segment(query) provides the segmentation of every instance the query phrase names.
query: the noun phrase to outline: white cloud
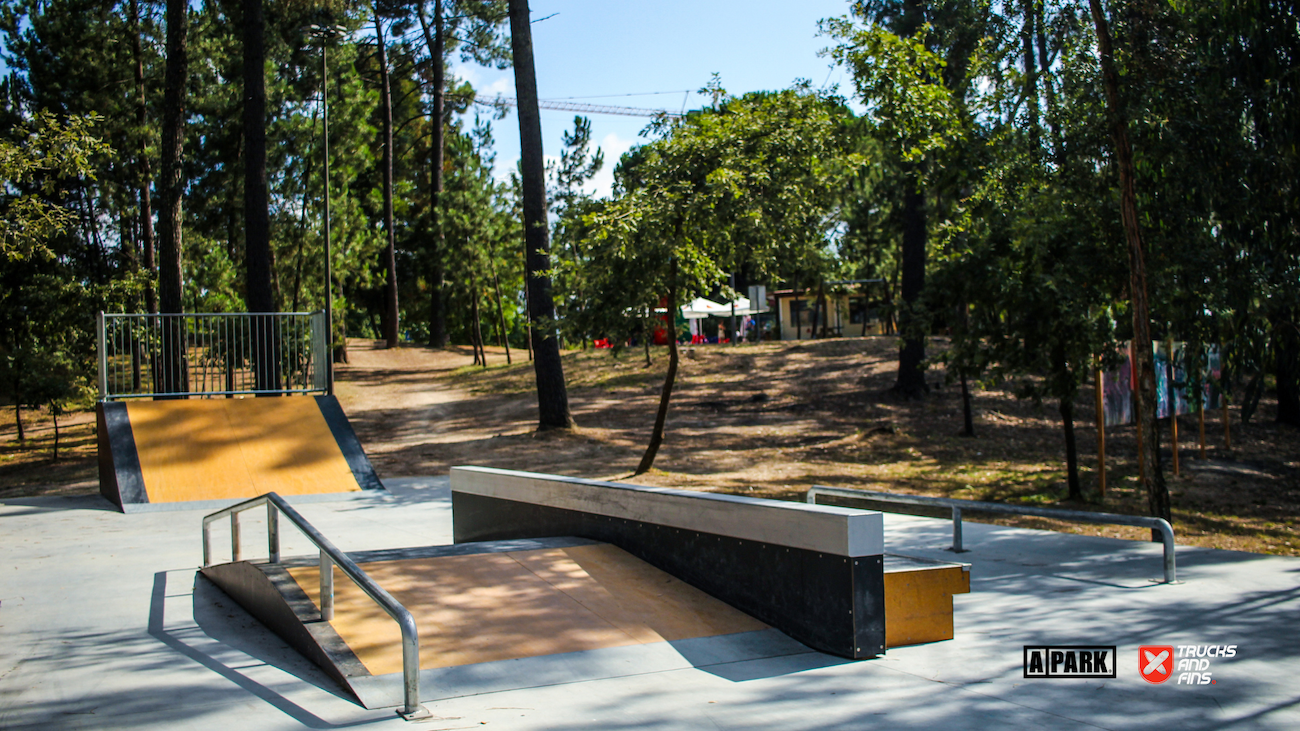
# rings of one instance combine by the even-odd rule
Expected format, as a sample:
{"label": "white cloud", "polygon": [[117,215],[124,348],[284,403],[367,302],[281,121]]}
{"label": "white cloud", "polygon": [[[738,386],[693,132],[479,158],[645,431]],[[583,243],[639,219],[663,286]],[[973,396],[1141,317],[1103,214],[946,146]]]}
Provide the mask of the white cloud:
{"label": "white cloud", "polygon": [[513,77],[510,73],[495,69],[490,69],[474,64],[456,63],[451,66],[451,74],[470,83],[476,90],[480,98],[501,95],[513,95],[514,91]]}
{"label": "white cloud", "polygon": [[630,149],[637,141],[622,138],[616,133],[609,133],[601,140],[599,147],[604,153],[604,164],[601,170],[584,186],[587,192],[598,197],[611,197],[614,179],[613,171],[622,155]]}

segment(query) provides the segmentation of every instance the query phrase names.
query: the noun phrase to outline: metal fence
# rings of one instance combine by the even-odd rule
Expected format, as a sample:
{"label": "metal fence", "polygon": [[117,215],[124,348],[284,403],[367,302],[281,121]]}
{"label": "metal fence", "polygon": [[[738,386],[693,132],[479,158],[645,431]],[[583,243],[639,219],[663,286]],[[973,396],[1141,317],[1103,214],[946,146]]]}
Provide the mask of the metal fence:
{"label": "metal fence", "polygon": [[101,400],[156,397],[214,396],[327,392],[328,385],[325,313],[102,314],[98,316],[99,391]]}

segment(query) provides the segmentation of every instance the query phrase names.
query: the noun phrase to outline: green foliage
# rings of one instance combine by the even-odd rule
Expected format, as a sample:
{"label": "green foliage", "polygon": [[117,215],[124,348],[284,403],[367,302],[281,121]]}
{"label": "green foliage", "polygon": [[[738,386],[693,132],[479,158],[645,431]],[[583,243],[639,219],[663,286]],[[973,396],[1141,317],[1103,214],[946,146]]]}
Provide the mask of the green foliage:
{"label": "green foliage", "polygon": [[6,139],[0,140],[0,179],[4,185],[4,198],[0,205],[0,254],[12,260],[33,257],[47,259],[54,255],[47,242],[67,229],[76,221],[76,214],[57,202],[67,198],[66,182],[70,179],[95,180],[92,157],[108,154],[108,146],[92,135],[92,129],[102,118],[92,114],[60,122],[52,113],[41,111],[31,124],[9,130]]}
{"label": "green foliage", "polygon": [[737,98],[719,96],[718,105],[691,114],[679,121],[659,121],[651,129],[662,137],[625,155],[616,171],[619,195],[596,208],[585,218],[592,231],[585,257],[575,262],[561,260],[559,266],[581,269],[589,332],[612,334],[641,331],[636,319],[650,316],[667,292],[670,260],[676,260],[678,298],[683,303],[720,285],[726,273],[745,267],[761,278],[815,255],[828,247],[838,191],[863,160],[851,150],[846,125],[850,115],[841,100],[802,85],[785,91],[754,93]]}
{"label": "green foliage", "polygon": [[841,43],[830,51],[831,57],[852,71],[857,94],[868,103],[877,134],[883,139],[891,140],[904,161],[918,162],[928,153],[944,148],[960,130],[959,116],[943,74],[946,61],[938,54],[928,48],[925,39],[933,32],[929,26],[922,27],[914,36],[902,37],[876,24],[863,28],[843,17],[822,21],[823,31]]}

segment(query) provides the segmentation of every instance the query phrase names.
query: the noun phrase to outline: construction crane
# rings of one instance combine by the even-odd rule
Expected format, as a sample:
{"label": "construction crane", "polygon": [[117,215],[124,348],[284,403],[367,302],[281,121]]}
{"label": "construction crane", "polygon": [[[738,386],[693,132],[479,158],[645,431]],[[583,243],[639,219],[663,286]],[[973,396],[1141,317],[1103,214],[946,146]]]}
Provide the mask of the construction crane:
{"label": "construction crane", "polygon": [[[566,101],[544,100],[538,100],[539,108],[546,109],[575,112],[579,113],[650,117],[657,117],[664,116],[670,119],[676,119],[683,115],[664,110],[630,107],[587,104]],[[485,106],[497,107],[502,106],[514,107],[518,105],[516,98],[508,96],[498,96],[490,98],[476,98],[475,103]]]}

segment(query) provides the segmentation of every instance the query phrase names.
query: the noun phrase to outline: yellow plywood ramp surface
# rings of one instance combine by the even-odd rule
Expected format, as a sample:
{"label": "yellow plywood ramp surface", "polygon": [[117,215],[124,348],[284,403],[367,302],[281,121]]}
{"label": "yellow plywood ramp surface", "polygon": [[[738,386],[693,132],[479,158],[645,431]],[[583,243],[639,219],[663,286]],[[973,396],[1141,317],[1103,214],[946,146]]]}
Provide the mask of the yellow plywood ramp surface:
{"label": "yellow plywood ramp surface", "polygon": [[273,491],[285,496],[356,491],[361,488],[315,397],[295,397],[128,402],[126,406],[145,492],[150,503],[252,498]]}
{"label": "yellow plywood ramp surface", "polygon": [[[598,649],[739,633],[767,628],[765,624],[611,545],[595,544],[558,548],[371,562],[361,567],[411,612],[420,631],[420,667],[429,669]],[[330,625],[373,676],[402,671],[401,635],[392,619],[335,569],[335,616]],[[289,573],[314,604],[319,600],[319,569],[314,567],[289,568]]]}

